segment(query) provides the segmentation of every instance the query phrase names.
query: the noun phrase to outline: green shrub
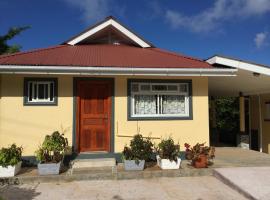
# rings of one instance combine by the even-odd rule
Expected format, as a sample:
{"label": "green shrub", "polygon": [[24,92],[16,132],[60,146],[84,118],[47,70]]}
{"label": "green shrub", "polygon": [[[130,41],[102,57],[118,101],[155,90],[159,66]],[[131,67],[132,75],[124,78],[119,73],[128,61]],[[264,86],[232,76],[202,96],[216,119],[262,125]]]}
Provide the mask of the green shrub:
{"label": "green shrub", "polygon": [[157,152],[161,159],[169,159],[171,161],[173,160],[177,162],[177,158],[179,157],[180,152],[180,148],[179,144],[175,144],[173,139],[170,137],[166,139],[162,139],[160,143],[159,143],[157,148]]}
{"label": "green shrub", "polygon": [[150,161],[153,153],[153,144],[150,139],[151,138],[142,138],[144,137],[140,134],[135,134],[137,135],[134,135],[132,140],[130,142],[130,147],[126,146],[124,148],[123,152],[122,152],[124,159],[129,160],[136,160],[136,162],[137,164],[139,160],[143,160]]}
{"label": "green shrub", "polygon": [[17,147],[16,144],[12,144],[10,147],[6,148],[2,148],[0,151],[0,166],[5,167],[9,166],[9,165],[13,166],[17,164],[17,163],[21,161],[22,149],[22,147]]}
{"label": "green shrub", "polygon": [[65,151],[68,146],[68,142],[67,138],[64,137],[64,134],[60,134],[57,130],[50,135],[46,135],[44,140],[42,144],[36,152],[35,151],[37,160],[41,162],[42,163],[57,163],[61,161],[63,159]]}

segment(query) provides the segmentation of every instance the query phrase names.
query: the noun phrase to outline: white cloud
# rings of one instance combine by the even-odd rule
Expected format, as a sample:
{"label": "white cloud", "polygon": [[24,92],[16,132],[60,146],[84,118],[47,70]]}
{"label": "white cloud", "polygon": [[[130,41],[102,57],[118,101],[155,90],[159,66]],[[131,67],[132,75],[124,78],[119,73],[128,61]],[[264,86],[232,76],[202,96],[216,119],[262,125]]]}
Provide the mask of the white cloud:
{"label": "white cloud", "polygon": [[[81,14],[82,20],[88,24],[91,22],[103,19],[112,13],[116,7],[111,4],[114,3],[110,0],[62,0],[72,7],[73,7],[80,10],[81,12]],[[123,12],[123,10],[121,7],[120,11]]]}
{"label": "white cloud", "polygon": [[172,27],[177,28],[183,27],[189,29],[194,32],[208,32],[214,30],[221,24],[225,21],[231,20],[244,19],[249,17],[261,15],[270,12],[270,0],[216,0],[213,6],[195,15],[188,16],[174,10],[165,10],[165,16],[166,20],[170,23]]}
{"label": "white cloud", "polygon": [[260,32],[262,33],[257,33],[254,39],[255,44],[258,49],[266,45],[267,45],[267,41],[268,33],[266,32]]}

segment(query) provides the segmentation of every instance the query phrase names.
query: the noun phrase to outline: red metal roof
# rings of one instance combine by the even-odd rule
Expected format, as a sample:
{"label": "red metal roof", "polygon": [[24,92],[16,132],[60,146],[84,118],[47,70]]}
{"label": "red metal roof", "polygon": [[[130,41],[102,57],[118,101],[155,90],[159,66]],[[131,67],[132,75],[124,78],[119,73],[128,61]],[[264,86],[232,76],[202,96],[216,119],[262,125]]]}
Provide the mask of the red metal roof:
{"label": "red metal roof", "polygon": [[80,66],[103,67],[133,67],[156,68],[212,68],[211,65],[201,60],[178,54],[159,49],[160,48],[145,48],[123,45],[113,45],[101,44],[99,45],[77,45],[73,46],[69,45],[61,45],[48,48],[35,50],[26,52],[22,52],[9,55],[0,56],[0,65],[14,65],[49,66]]}

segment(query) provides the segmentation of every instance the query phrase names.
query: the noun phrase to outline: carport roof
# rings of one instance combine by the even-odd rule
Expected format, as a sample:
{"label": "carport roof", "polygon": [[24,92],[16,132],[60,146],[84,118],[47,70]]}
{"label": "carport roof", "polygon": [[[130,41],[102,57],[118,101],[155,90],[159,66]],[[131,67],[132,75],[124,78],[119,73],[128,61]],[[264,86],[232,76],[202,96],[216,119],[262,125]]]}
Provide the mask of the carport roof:
{"label": "carport roof", "polygon": [[209,77],[209,95],[214,96],[238,96],[240,92],[244,95],[252,95],[257,94],[270,93],[270,67],[265,65],[255,63],[225,56],[216,55],[206,60],[210,64],[216,67],[220,67],[224,68],[224,67],[236,69],[238,70],[235,77]]}

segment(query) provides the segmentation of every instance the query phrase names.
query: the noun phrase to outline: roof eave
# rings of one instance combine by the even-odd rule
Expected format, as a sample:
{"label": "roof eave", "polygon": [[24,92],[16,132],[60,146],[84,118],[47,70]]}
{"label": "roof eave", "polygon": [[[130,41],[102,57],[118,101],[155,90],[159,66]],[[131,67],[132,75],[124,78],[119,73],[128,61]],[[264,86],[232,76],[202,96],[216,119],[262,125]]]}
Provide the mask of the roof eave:
{"label": "roof eave", "polygon": [[151,75],[156,76],[235,76],[238,69],[208,68],[153,68],[131,67],[100,67],[70,66],[29,66],[7,65],[0,65],[0,74],[56,74],[79,75],[129,75],[133,76],[138,75],[143,76],[147,76]]}
{"label": "roof eave", "polygon": [[265,66],[248,62],[241,60],[231,58],[217,55],[213,56],[205,61],[212,65],[215,64],[217,64],[230,67],[237,69],[240,69],[249,71],[266,75],[270,76],[270,68]]}

